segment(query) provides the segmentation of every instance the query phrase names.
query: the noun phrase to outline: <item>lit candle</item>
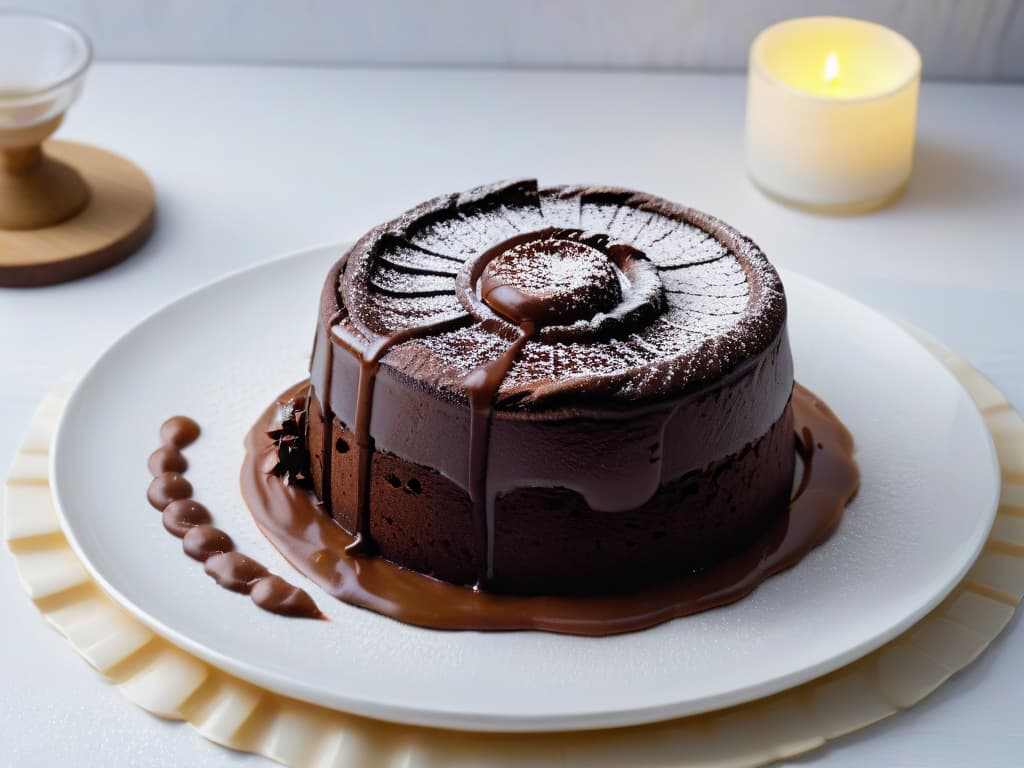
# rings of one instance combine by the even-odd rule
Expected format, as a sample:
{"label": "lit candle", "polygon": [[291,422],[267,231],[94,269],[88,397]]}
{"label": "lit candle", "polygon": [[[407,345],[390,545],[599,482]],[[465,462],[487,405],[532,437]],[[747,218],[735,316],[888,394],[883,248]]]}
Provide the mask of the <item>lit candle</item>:
{"label": "lit candle", "polygon": [[871,22],[839,17],[812,17],[785,21],[763,30],[750,49],[746,126],[746,160],[749,175],[766,193],[787,203],[828,213],[855,213],[879,207],[901,194],[911,172],[921,61],[916,48],[898,33]]}

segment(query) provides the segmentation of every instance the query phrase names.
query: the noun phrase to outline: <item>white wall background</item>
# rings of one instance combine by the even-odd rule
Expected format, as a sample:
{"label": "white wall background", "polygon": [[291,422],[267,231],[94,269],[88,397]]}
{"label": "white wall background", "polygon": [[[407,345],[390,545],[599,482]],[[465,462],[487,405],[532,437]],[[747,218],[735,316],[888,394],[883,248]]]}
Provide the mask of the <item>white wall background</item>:
{"label": "white wall background", "polygon": [[928,77],[976,79],[1024,79],[1024,0],[651,0],[6,0],[0,0],[0,7],[29,9],[54,15],[82,27],[92,38],[100,59],[301,63],[305,64],[479,66],[740,70],[745,68],[747,49],[756,32],[774,21],[798,15],[839,14],[874,20],[901,31],[920,48]]}

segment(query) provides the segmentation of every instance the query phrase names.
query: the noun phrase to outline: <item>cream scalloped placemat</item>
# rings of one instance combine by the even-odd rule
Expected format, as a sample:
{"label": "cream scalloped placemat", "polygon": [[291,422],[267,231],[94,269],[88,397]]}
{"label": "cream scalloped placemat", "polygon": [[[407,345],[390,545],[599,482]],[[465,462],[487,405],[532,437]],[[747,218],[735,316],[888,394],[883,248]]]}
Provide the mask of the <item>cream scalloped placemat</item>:
{"label": "cream scalloped placemat", "polygon": [[5,536],[26,592],[46,619],[67,638],[74,649],[133,702],[159,717],[185,720],[207,739],[234,749],[257,753],[292,767],[321,768],[382,764],[412,766],[454,765],[565,766],[754,766],[797,755],[914,705],[951,676],[971,663],[1006,625],[1024,594],[1024,423],[1003,396],[978,371],[929,339],[920,340],[950,368],[973,397],[995,439],[1002,472],[1000,508],[989,540],[964,580],[940,606],[898,638],[849,666],[780,694],[717,712],[650,725],[600,731],[523,735],[463,733],[390,724],[317,707],[265,691],[231,676],[182,651],[132,618],[93,582],[68,545],[56,517],[48,482],[48,450],[64,394],[48,395],[33,418],[29,434],[16,457],[6,482]]}

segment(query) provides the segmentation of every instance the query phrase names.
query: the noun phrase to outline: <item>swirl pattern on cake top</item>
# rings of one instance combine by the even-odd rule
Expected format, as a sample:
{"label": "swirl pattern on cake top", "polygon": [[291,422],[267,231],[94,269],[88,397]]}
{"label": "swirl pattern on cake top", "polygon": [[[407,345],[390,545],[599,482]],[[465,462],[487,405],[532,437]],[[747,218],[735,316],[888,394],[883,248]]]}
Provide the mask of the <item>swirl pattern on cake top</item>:
{"label": "swirl pattern on cake top", "polygon": [[371,231],[353,249],[337,286],[338,305],[348,313],[339,319],[368,344],[408,328],[430,326],[432,333],[393,345],[383,364],[450,397],[465,400],[465,376],[494,359],[517,336],[519,322],[481,297],[481,283],[505,274],[519,281],[547,281],[548,294],[533,297],[550,309],[539,314],[535,329],[501,382],[494,404],[496,408],[535,410],[582,397],[588,402],[654,399],[723,376],[764,349],[776,338],[785,320],[785,299],[777,274],[754,243],[711,216],[637,192],[610,188],[537,187],[535,180],[477,188],[467,193],[436,198]]}

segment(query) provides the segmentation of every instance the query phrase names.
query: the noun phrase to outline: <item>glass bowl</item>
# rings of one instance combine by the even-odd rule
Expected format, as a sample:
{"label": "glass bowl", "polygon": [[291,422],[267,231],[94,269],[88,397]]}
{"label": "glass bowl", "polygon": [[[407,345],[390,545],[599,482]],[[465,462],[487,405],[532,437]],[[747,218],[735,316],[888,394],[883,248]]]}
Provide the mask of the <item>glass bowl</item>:
{"label": "glass bowl", "polygon": [[92,58],[91,46],[84,34],[70,25],[45,16],[19,12],[0,12],[0,131],[11,131],[31,128],[62,115],[80,93],[85,75]]}

